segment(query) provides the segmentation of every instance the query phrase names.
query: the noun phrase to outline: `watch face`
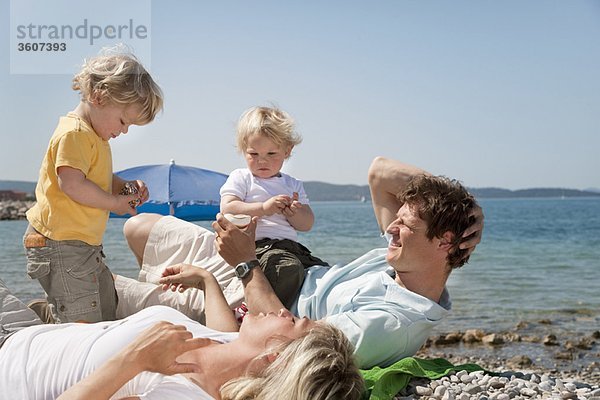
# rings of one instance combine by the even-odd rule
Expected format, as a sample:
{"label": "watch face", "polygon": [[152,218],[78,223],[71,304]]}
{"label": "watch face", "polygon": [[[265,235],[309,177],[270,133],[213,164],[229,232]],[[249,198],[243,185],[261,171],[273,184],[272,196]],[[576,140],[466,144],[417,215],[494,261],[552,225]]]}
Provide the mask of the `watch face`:
{"label": "watch face", "polygon": [[238,278],[243,278],[249,273],[250,269],[246,263],[239,263],[235,268],[235,273]]}
{"label": "watch face", "polygon": [[259,260],[252,260],[247,262],[243,262],[237,265],[234,270],[235,271],[235,275],[239,278],[243,278],[247,276],[252,268],[256,267],[260,265],[258,261]]}

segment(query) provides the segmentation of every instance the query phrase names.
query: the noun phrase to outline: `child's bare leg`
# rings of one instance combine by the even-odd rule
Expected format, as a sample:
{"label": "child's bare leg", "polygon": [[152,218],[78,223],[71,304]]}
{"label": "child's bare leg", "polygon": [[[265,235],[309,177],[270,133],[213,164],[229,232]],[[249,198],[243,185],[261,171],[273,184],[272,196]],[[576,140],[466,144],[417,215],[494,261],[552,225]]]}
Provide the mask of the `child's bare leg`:
{"label": "child's bare leg", "polygon": [[123,228],[123,232],[129,247],[137,259],[140,269],[142,265],[144,251],[150,232],[155,224],[162,216],[158,214],[143,213],[130,218],[126,222]]}

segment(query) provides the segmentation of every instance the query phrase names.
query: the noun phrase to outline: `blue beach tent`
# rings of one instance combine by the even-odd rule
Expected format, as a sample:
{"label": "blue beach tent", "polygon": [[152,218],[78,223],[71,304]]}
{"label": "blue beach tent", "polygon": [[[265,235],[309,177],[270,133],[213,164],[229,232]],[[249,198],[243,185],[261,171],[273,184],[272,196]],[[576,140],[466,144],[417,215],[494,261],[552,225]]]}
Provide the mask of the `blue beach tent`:
{"label": "blue beach tent", "polygon": [[[125,180],[141,180],[145,182],[149,191],[149,200],[137,208],[138,213],[146,212],[164,215],[172,215],[178,218],[189,221],[212,220],[219,211],[220,198],[219,191],[227,179],[227,175],[217,172],[194,167],[176,165],[173,159],[169,164],[140,166],[116,172],[119,177]],[[111,217],[129,217],[129,214],[121,216],[111,213]]]}

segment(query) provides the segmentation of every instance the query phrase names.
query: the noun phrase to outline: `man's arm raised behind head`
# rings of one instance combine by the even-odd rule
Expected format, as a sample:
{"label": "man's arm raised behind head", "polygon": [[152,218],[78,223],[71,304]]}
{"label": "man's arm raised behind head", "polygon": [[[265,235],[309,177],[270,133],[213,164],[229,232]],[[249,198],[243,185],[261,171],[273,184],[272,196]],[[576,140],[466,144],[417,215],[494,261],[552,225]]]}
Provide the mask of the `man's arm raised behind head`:
{"label": "man's arm raised behind head", "polygon": [[394,160],[379,156],[374,159],[371,164],[369,169],[368,176],[373,208],[381,231],[384,232],[391,222],[396,219],[396,213],[402,205],[396,196],[402,191],[413,176],[423,174],[429,174],[429,173],[417,167]]}

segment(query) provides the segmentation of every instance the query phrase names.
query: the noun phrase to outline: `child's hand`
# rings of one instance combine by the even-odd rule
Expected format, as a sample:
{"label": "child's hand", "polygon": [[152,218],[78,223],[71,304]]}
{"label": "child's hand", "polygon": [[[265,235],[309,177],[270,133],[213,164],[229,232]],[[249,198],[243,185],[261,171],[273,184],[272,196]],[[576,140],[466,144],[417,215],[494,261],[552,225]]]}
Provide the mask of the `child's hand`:
{"label": "child's hand", "polygon": [[138,191],[139,201],[138,206],[143,204],[148,200],[149,196],[149,191],[144,181],[140,180],[136,180],[131,182],[136,185],[138,189]]}
{"label": "child's hand", "polygon": [[297,211],[301,209],[303,205],[298,201],[299,197],[299,196],[298,192],[293,192],[292,199],[291,197],[291,202],[281,213],[287,217],[291,217],[295,215]]}
{"label": "child's hand", "polygon": [[132,194],[128,195],[114,195],[115,200],[113,202],[113,207],[109,210],[118,215],[130,214],[131,215],[137,215],[137,211],[136,208],[131,206],[138,198],[138,194]]}
{"label": "child's hand", "polygon": [[303,204],[296,200],[293,200],[289,207],[285,208],[282,213],[287,217],[291,217],[295,215],[303,206]]}
{"label": "child's hand", "polygon": [[278,213],[282,214],[285,208],[290,206],[293,200],[289,196],[285,195],[278,195],[271,198],[263,203],[263,210],[265,215],[269,216]]}

